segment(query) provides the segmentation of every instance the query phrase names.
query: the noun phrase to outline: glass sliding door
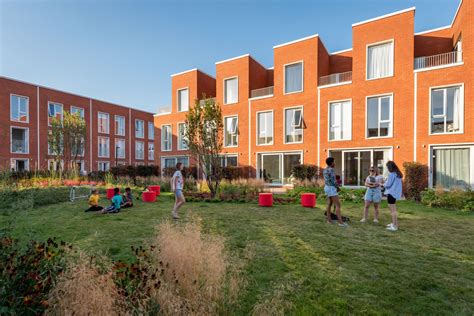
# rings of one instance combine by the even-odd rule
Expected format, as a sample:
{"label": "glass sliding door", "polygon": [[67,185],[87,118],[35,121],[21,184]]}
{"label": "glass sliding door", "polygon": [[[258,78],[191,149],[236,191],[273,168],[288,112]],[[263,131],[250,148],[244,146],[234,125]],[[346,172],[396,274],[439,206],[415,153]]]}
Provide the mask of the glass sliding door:
{"label": "glass sliding door", "polygon": [[301,154],[297,153],[298,154],[284,154],[283,157],[283,184],[291,184],[291,179],[293,168],[301,164]]}
{"label": "glass sliding door", "polygon": [[264,180],[267,183],[275,185],[282,185],[291,184],[292,172],[294,167],[302,163],[302,153],[270,153],[268,154],[260,154],[258,162],[259,164],[258,168],[259,170],[259,178]]}

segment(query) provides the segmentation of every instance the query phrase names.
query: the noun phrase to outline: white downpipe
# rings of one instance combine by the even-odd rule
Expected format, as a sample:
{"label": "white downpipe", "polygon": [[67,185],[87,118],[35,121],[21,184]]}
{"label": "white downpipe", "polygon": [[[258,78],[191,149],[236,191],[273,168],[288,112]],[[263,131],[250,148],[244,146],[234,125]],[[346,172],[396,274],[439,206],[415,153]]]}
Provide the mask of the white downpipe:
{"label": "white downpipe", "polygon": [[37,163],[36,170],[40,170],[41,167],[40,162],[40,99],[39,101],[40,95],[39,90],[39,86],[37,86]]}
{"label": "white downpipe", "polygon": [[[318,169],[320,169],[320,89],[318,86],[318,106],[317,113],[318,117],[317,128],[317,132],[318,136],[317,141],[317,163]],[[319,170],[318,171],[319,174]]]}
{"label": "white downpipe", "polygon": [[90,168],[89,172],[92,172],[93,170],[93,136],[92,119],[93,115],[92,110],[92,99],[89,99],[90,103],[89,101],[90,111],[89,110],[90,123],[89,131],[90,135],[90,142],[89,146],[90,150]]}
{"label": "white downpipe", "polygon": [[[248,175],[250,178],[251,174],[251,167],[250,169],[251,163],[251,101],[249,98],[248,103],[248,157],[249,175]],[[256,175],[257,177],[257,174]]]}
{"label": "white downpipe", "polygon": [[416,161],[417,159],[417,73],[415,73],[414,76],[414,125],[413,123],[414,128],[413,151],[414,149],[413,157],[413,161]]}

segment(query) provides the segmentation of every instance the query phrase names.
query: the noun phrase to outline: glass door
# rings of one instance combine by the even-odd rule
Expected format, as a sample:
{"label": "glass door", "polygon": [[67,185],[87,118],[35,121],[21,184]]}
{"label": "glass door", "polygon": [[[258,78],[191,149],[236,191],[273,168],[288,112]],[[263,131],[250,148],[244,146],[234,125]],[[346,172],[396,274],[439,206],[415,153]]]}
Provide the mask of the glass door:
{"label": "glass door", "polygon": [[282,154],[262,154],[261,159],[261,171],[260,178],[266,182],[272,184],[282,184],[282,174],[281,169],[282,161]]}

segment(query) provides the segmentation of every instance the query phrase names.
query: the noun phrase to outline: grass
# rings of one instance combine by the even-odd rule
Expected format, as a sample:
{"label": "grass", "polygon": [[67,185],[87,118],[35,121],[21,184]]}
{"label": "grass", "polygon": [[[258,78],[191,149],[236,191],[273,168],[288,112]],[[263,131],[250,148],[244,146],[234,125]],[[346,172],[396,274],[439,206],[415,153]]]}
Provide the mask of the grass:
{"label": "grass", "polygon": [[[401,230],[395,233],[386,231],[383,226],[390,221],[387,206],[383,205],[380,225],[358,223],[362,212],[362,205],[349,203],[343,204],[343,213],[353,219],[348,229],[326,224],[322,205],[308,210],[297,205],[276,206],[272,208],[259,208],[256,204],[189,203],[183,207],[182,222],[187,222],[191,214],[201,217],[204,230],[226,237],[226,247],[234,257],[247,258],[245,269],[246,286],[241,293],[235,314],[245,314],[284,309],[285,313],[302,315],[307,314],[443,314],[470,315],[474,310],[474,214],[438,209],[432,209],[409,202],[401,202],[399,206]],[[159,202],[150,204],[138,202],[135,207],[114,215],[99,215],[83,212],[85,202],[55,204],[28,211],[7,212],[0,215],[0,227],[9,227],[15,237],[26,240],[30,238],[43,239],[54,236],[71,243],[91,253],[104,252],[114,259],[129,260],[132,256],[130,246],[139,246],[151,239],[156,225],[169,217],[173,201],[167,196],[161,196]]]}

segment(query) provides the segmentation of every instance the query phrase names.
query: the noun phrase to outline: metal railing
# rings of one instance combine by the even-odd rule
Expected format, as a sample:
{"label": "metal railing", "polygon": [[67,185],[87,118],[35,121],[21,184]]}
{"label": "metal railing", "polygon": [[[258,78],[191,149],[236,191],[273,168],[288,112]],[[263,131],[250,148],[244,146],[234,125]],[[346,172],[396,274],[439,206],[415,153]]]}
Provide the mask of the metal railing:
{"label": "metal railing", "polygon": [[454,52],[445,53],[437,55],[427,56],[415,58],[414,63],[414,69],[419,69],[428,68],[446,65],[458,63],[462,62],[462,51],[452,51]]}
{"label": "metal railing", "polygon": [[215,98],[209,98],[205,99],[199,100],[199,105],[202,106],[206,104],[204,103],[208,100],[213,100],[215,103]]}
{"label": "metal railing", "polygon": [[172,109],[172,107],[170,106],[163,106],[165,107],[160,107],[158,110],[157,114],[167,114],[171,113]]}
{"label": "metal railing", "polygon": [[27,151],[27,145],[26,141],[22,140],[12,140],[12,152],[15,153],[26,153]]}
{"label": "metal railing", "polygon": [[257,89],[251,90],[250,97],[253,98],[267,96],[273,95],[274,90],[274,86],[270,86],[268,87]]}
{"label": "metal railing", "polygon": [[349,72],[337,73],[326,76],[320,77],[319,80],[319,85],[322,86],[335,84],[352,81],[352,71],[347,71]]}

